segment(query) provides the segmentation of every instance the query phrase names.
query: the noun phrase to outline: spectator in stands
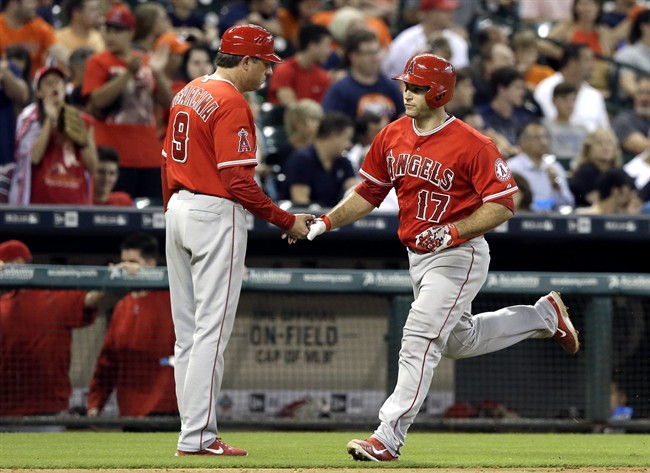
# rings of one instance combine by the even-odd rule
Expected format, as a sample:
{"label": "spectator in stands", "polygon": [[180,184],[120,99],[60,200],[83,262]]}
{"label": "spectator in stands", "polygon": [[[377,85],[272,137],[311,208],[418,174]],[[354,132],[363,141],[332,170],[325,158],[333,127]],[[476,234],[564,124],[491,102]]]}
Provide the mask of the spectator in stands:
{"label": "spectator in stands", "polygon": [[622,145],[623,150],[626,154],[634,156],[642,152],[650,146],[650,76],[640,77],[639,79],[636,93],[634,97],[633,110],[623,110],[618,113],[614,119],[613,124],[613,128]]}
{"label": "spectator in stands", "polygon": [[131,45],[135,20],[133,14],[123,6],[115,6],[106,14],[106,51],[88,58],[82,94],[88,98],[90,110],[98,119],[95,130],[97,145],[114,147],[121,157],[121,170],[117,189],[125,191],[134,197],[147,197],[160,199],[162,195],[160,177],[160,153],[161,145],[158,138],[156,104],[167,109],[172,100],[169,82],[164,73],[167,57],[164,51],[149,55],[134,50]]}
{"label": "spectator in stands", "polygon": [[[15,289],[0,294],[0,417],[39,415],[54,415],[67,411],[72,390],[69,375],[71,352],[72,330],[93,324],[97,314],[96,309],[106,294],[98,291],[84,291],[37,289]],[[0,260],[2,265],[21,265],[32,261],[31,251],[24,243],[16,240],[9,240],[0,244]]]}
{"label": "spectator in stands", "polygon": [[306,26],[312,24],[312,17],[320,10],[320,0],[287,0],[282,3],[278,10],[277,15],[281,28],[281,36],[289,42],[291,47],[295,50],[301,50],[300,30]]}
{"label": "spectator in stands", "polygon": [[647,191],[646,187],[650,181],[650,147],[649,147],[624,165],[624,169],[635,181],[636,188],[645,193]]}
{"label": "spectator in stands", "polygon": [[64,4],[65,14],[69,21],[68,25],[56,31],[56,40],[65,50],[66,57],[69,57],[71,53],[79,48],[89,48],[96,53],[102,52],[105,48],[104,40],[99,30],[101,17],[99,5],[99,0],[70,0]]}
{"label": "spectator in stands", "polygon": [[316,204],[321,207],[332,207],[341,199],[346,192],[357,184],[357,178],[351,163],[342,153],[351,148],[354,129],[354,122],[345,114],[334,112],[325,115],[319,127],[314,145],[298,150],[292,154],[285,166],[286,179],[285,183],[286,191],[285,198],[291,200],[294,205],[305,206]]}
{"label": "spectator in stands", "polygon": [[[296,102],[287,106],[283,114],[283,127],[286,140],[282,141],[274,152],[270,153],[266,156],[266,164],[276,169],[274,173],[283,175],[278,176],[279,180],[284,180],[284,168],[286,160],[292,155],[294,151],[310,146],[314,143],[321,122],[324,116],[324,112],[322,106],[316,101],[309,99],[301,99]],[[282,194],[287,195],[287,192],[279,191]],[[282,187],[282,182],[278,184]]]}
{"label": "spectator in stands", "polygon": [[549,132],[550,144],[550,153],[554,154],[566,166],[572,162],[579,154],[588,131],[583,125],[571,123],[571,117],[574,111],[577,94],[577,90],[574,85],[566,82],[561,82],[553,88],[553,104],[557,112],[556,118],[545,118],[543,122]]}
{"label": "spectator in stands", "polygon": [[[97,417],[104,407],[111,394],[115,389],[120,416],[138,417],[165,414],[172,415],[177,414],[173,362],[175,337],[168,291],[140,291],[131,292],[117,303],[113,311],[111,320],[99,355],[88,395],[88,417]],[[149,234],[137,233],[126,237],[121,246],[121,264],[133,273],[145,268],[156,267],[159,256],[159,246],[156,238]]]}
{"label": "spectator in stands", "polygon": [[86,102],[82,96],[82,88],[85,75],[85,71],[87,60],[95,53],[92,49],[85,47],[81,47],[74,50],[69,57],[69,63],[68,63],[70,74],[66,89],[67,102],[82,110],[86,110]]}
{"label": "spectator in stands", "polygon": [[640,213],[642,202],[639,197],[632,178],[623,170],[619,168],[613,168],[604,172],[595,180],[594,185],[595,194],[593,204],[588,207],[580,207],[576,208],[576,214],[602,215],[621,214],[636,215]]}
{"label": "spectator in stands", "polygon": [[389,123],[387,117],[367,112],[355,120],[355,131],[353,140],[354,144],[347,154],[347,157],[350,161],[356,173],[359,171],[368,150],[372,142],[379,131]]}
{"label": "spectator in stands", "polygon": [[235,24],[252,24],[260,26],[266,29],[275,36],[282,35],[280,22],[277,15],[278,12],[279,0],[235,0],[231,2],[226,3],[220,14],[218,30],[222,33]]}
{"label": "spectator in stands", "polygon": [[522,74],[515,67],[505,67],[495,70],[491,77],[492,99],[489,103],[478,108],[483,118],[486,128],[493,129],[505,137],[511,145],[515,145],[520,130],[528,123],[536,119],[535,115],[523,106],[526,89],[526,85]]}
{"label": "spectator in stands", "polygon": [[[313,23],[320,24],[327,27],[330,27],[335,18],[344,10],[354,9],[362,15],[360,18],[365,28],[375,33],[378,39],[383,51],[387,50],[392,41],[392,36],[386,20],[385,14],[391,14],[388,12],[382,13],[382,6],[377,2],[372,1],[342,0],[334,0],[334,8],[330,10],[326,9],[322,9],[314,14],[311,19]],[[337,41],[345,43],[345,38],[337,37],[332,30],[333,35]]]}
{"label": "spectator in stands", "polygon": [[275,67],[269,83],[267,99],[271,104],[280,104],[285,106],[295,102],[300,99],[306,98],[321,102],[330,84],[330,79],[328,73],[322,66],[331,53],[332,43],[331,35],[328,29],[322,25],[309,24],[301,28],[299,33],[298,52],[294,55]]}
{"label": "spectator in stands", "polygon": [[67,58],[61,47],[57,45],[54,28],[36,14],[36,3],[32,0],[4,0],[4,12],[0,14],[0,56],[7,47],[14,45],[24,45],[30,53],[30,59],[33,72],[45,65],[46,59],[51,55],[59,64],[65,64]]}
{"label": "spectator in stands", "polygon": [[543,80],[555,73],[554,69],[547,65],[539,64],[539,52],[538,39],[534,31],[527,29],[515,32],[512,37],[512,47],[515,57],[516,67],[523,75],[527,85],[531,91]]}
{"label": "spectator in stands", "polygon": [[489,47],[482,50],[478,59],[470,67],[472,79],[475,89],[474,104],[478,107],[490,102],[492,98],[492,88],[490,83],[492,75],[497,69],[504,67],[513,67],[516,65],[514,52],[507,44],[497,43]]}
{"label": "spectator in stands", "polygon": [[472,80],[470,68],[463,68],[456,71],[456,82],[452,99],[445,107],[446,111],[452,115],[456,115],[460,111],[465,111],[474,107],[474,98],[476,91]]}
{"label": "spectator in stands", "polygon": [[621,90],[619,93],[624,97],[634,97],[637,91],[639,80],[642,75],[650,75],[650,10],[645,10],[637,14],[629,34],[629,43],[617,51],[614,56],[614,60],[621,64],[630,67],[622,67],[618,72],[618,79],[617,83]]}
{"label": "spectator in stands", "polygon": [[16,110],[20,109],[29,102],[30,93],[30,89],[27,81],[23,79],[21,72],[18,66],[4,56],[0,56],[0,121],[3,129],[0,135],[0,165],[14,162],[14,149],[16,125]]}
{"label": "spectator in stands", "polygon": [[151,53],[156,50],[156,43],[161,36],[166,33],[171,31],[171,24],[164,6],[157,2],[149,1],[138,5],[134,12],[134,17],[135,23],[134,27],[133,42],[134,47],[142,51]]}
{"label": "spectator in stands", "polygon": [[193,43],[198,42],[207,44],[211,44],[218,36],[217,25],[211,23],[197,11],[198,4],[197,0],[170,0],[169,4],[170,8],[167,13],[172,26],[177,34],[186,40]]}
{"label": "spectator in stands", "polygon": [[65,95],[65,73],[56,66],[42,68],[36,73],[34,85],[37,101],[25,108],[18,118],[16,139],[17,147],[16,155],[17,165],[13,176],[9,202],[16,204],[75,204],[88,205],[92,203],[91,187],[92,177],[97,165],[97,154],[93,134],[93,119],[68,105],[64,105]]}
{"label": "spectator in stands", "polygon": [[348,75],[331,85],[322,102],[323,107],[326,112],[337,111],[345,113],[353,120],[368,111],[380,115],[384,115],[393,120],[402,115],[405,110],[401,92],[398,85],[382,74],[380,66],[380,56],[381,50],[378,40],[373,32],[363,29],[352,32],[348,37],[345,46],[345,60],[348,67]]}
{"label": "spectator in stands", "polygon": [[531,211],[531,208],[533,200],[533,196],[530,185],[525,177],[513,171],[512,176],[516,183],[519,190],[513,197],[516,212],[520,212],[522,211],[527,212]]}
{"label": "spectator in stands", "polygon": [[451,47],[448,40],[440,32],[436,32],[428,38],[427,44],[422,53],[429,53],[434,54],[448,61],[451,59],[452,54]]}
{"label": "spectator in stands", "polygon": [[618,140],[612,130],[600,128],[589,134],[585,139],[581,150],[573,164],[573,173],[568,184],[575,198],[575,206],[584,207],[592,205],[596,200],[596,181],[602,174],[611,169],[621,169],[623,164],[622,154]]}
{"label": "spectator in stands", "polygon": [[465,38],[451,29],[453,22],[453,12],[458,6],[458,2],[454,0],[419,0],[420,11],[418,17],[419,23],[406,29],[397,36],[391,44],[382,66],[384,72],[389,78],[403,73],[403,66],[412,56],[425,48],[429,37],[436,32],[441,32],[449,42],[452,52],[451,62],[457,70],[470,64],[468,55],[469,45]]}
{"label": "spectator in stands", "polygon": [[537,23],[549,21],[554,22],[564,20],[570,17],[573,0],[555,0],[551,1],[529,0],[519,0],[520,8],[519,14],[522,20],[532,23]]}
{"label": "spectator in stands", "polygon": [[516,145],[512,145],[505,137],[492,128],[487,128],[482,116],[476,107],[471,106],[466,108],[459,109],[453,114],[462,120],[467,124],[481,133],[491,138],[502,156],[507,159],[517,154],[519,150]]}
{"label": "spectator in stands", "polygon": [[558,59],[562,56],[562,48],[558,45],[570,43],[579,44],[587,44],[595,54],[606,56],[610,55],[615,45],[611,29],[601,22],[603,10],[602,2],[598,0],[574,0],[571,9],[571,15],[560,20],[550,31],[548,37],[551,41],[541,41],[543,55]]}
{"label": "spectator in stands", "polygon": [[546,118],[554,119],[557,114],[552,98],[553,90],[560,82],[567,82],[576,86],[577,94],[575,108],[571,118],[571,123],[583,125],[587,130],[592,131],[600,127],[610,127],[609,120],[603,95],[588,83],[587,79],[591,76],[593,69],[594,53],[586,44],[566,44],[564,50],[559,71],[539,83],[534,92],[535,99],[541,108]]}
{"label": "spectator in stands", "polygon": [[593,51],[595,58],[592,73],[588,79],[591,85],[602,90],[608,90],[608,63],[599,57],[604,56],[610,56],[615,49],[617,41],[611,29],[601,21],[603,6],[601,0],[574,0],[571,19],[567,19],[556,24],[551,30],[547,39],[540,41],[541,51],[545,56],[559,60],[563,56],[562,44],[586,44]]}
{"label": "spectator in stands", "polygon": [[32,73],[31,58],[30,53],[24,45],[20,44],[16,44],[8,47],[4,50],[4,54],[7,60],[11,61],[15,65],[17,66],[20,71],[20,77],[27,81],[29,86],[31,83]]}
{"label": "spectator in stands", "polygon": [[94,194],[93,205],[121,206],[133,206],[133,200],[127,193],[113,190],[118,179],[119,175],[119,156],[113,148],[100,146],[98,149],[98,164],[94,176]]}
{"label": "spectator in stands", "polygon": [[533,196],[531,210],[538,212],[556,211],[562,206],[573,206],[575,202],[569,187],[565,170],[557,161],[550,161],[545,158],[548,153],[549,141],[547,129],[539,122],[533,121],[526,125],[521,131],[518,142],[521,152],[508,160],[508,165],[513,173],[517,173],[523,176],[530,185]]}
{"label": "spectator in stands", "polygon": [[204,43],[192,43],[189,47],[183,54],[178,74],[171,84],[172,95],[178,93],[183,87],[196,78],[211,74],[214,69],[213,66],[211,50]]}

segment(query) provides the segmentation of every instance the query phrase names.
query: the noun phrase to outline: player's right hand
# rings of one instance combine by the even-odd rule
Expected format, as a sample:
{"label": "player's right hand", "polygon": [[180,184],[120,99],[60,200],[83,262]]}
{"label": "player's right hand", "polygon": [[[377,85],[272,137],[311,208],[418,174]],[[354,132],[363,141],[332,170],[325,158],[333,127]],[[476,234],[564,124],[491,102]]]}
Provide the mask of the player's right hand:
{"label": "player's right hand", "polygon": [[292,244],[299,240],[305,239],[308,235],[310,222],[311,222],[315,219],[315,215],[311,214],[295,214],[296,219],[291,229],[282,235],[282,239],[287,238],[288,243]]}
{"label": "player's right hand", "polygon": [[310,225],[309,232],[306,239],[312,241],[319,235],[323,233],[327,230],[325,222],[322,218],[318,218]]}

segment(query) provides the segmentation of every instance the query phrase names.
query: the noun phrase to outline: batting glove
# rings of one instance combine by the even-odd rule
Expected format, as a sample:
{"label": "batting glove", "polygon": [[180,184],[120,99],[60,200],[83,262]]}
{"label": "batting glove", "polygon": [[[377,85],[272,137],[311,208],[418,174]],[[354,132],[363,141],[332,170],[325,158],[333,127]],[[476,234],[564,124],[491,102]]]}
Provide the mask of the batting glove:
{"label": "batting glove", "polygon": [[416,246],[428,251],[435,253],[451,246],[459,239],[459,233],[454,223],[442,226],[433,226],[419,234],[416,238]]}
{"label": "batting glove", "polygon": [[331,222],[329,218],[325,215],[321,215],[321,217],[315,219],[311,225],[309,232],[307,236],[308,240],[312,241],[319,235],[331,229]]}

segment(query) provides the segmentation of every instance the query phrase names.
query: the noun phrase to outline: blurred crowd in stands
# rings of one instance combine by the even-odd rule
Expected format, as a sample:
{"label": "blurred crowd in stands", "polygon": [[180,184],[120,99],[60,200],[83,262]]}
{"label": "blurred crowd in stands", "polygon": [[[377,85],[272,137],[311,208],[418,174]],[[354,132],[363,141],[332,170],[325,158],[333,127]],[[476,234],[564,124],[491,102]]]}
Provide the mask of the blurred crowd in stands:
{"label": "blurred crowd in stands", "polygon": [[[221,32],[236,23],[257,23],[276,35],[276,52],[285,59],[262,89],[248,97],[256,117],[259,136],[257,178],[272,200],[316,210],[332,206],[358,181],[357,173],[370,143],[381,128],[405,112],[399,83],[391,80],[413,54],[430,51],[450,61],[458,71],[455,95],[446,110],[492,138],[511,167],[521,191],[517,198],[519,211],[595,214],[636,214],[650,211],[650,2],[646,0],[251,0],[202,1],[192,0],[135,1],[97,0],[1,0],[0,21],[0,202],[16,205],[43,204],[144,206],[161,204],[160,150],[172,97],[190,81],[213,72]],[[72,136],[68,106],[78,109],[83,133]],[[395,212],[394,196],[390,195],[378,211]]]}

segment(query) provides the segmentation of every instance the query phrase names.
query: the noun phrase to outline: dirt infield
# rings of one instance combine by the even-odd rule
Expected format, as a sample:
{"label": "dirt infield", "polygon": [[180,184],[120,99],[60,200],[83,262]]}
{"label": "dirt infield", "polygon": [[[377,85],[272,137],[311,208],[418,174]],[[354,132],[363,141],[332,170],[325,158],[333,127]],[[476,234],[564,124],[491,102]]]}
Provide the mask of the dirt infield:
{"label": "dirt infield", "polygon": [[[360,464],[360,468],[350,469],[340,469],[336,468],[322,469],[294,469],[290,468],[282,469],[221,468],[171,469],[75,469],[0,469],[0,473],[116,473],[120,472],[147,473],[314,473],[318,472],[337,473],[357,473],[365,469]],[[607,468],[523,468],[474,468],[452,469],[443,468],[437,469],[428,468],[424,469],[408,468],[404,469],[396,468],[372,468],[372,472],[383,473],[398,473],[402,472],[409,473],[423,471],[434,473],[650,473],[650,468],[611,467]],[[375,464],[367,463],[368,467]]]}

